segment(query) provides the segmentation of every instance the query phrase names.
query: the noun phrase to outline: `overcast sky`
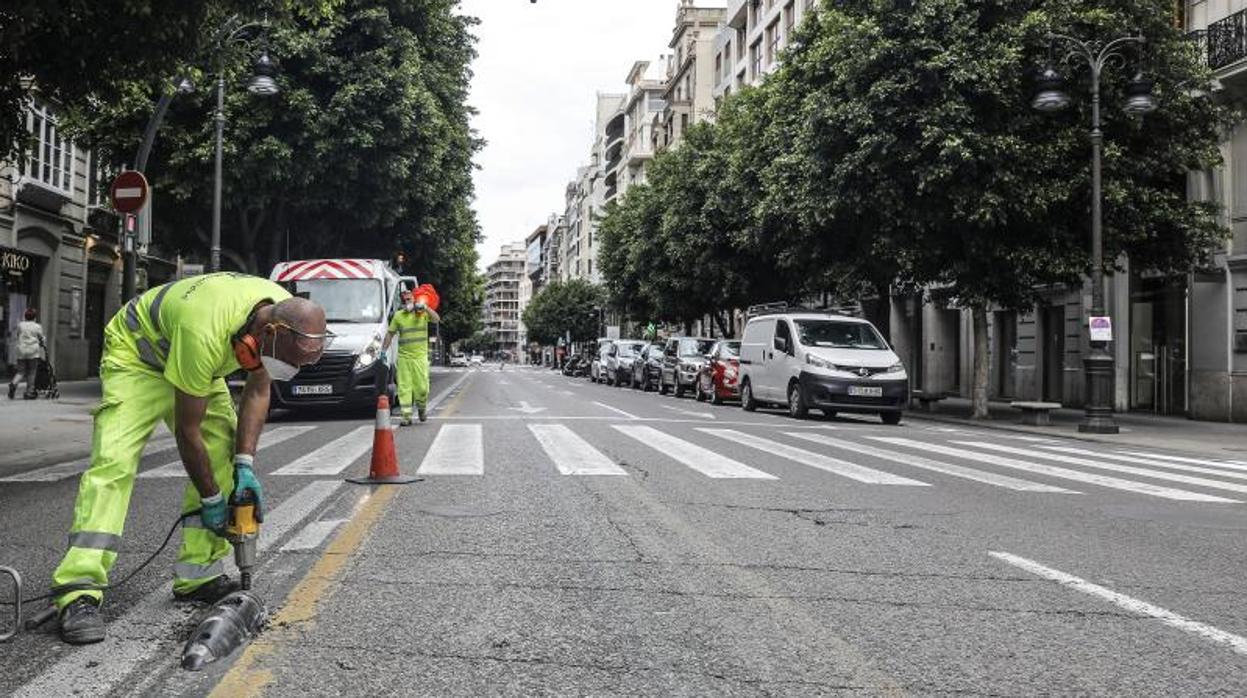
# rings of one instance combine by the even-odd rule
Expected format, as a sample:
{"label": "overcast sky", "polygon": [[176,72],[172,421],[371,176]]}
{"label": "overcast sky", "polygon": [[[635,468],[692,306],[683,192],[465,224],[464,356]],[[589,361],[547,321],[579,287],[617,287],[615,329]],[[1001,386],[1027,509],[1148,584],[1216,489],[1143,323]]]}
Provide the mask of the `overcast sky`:
{"label": "overcast sky", "polygon": [[[536,0],[461,0],[461,12],[481,19],[476,29],[479,56],[474,65],[471,102],[479,112],[473,126],[488,143],[477,157],[475,206],[485,239],[479,248],[482,268],[497,258],[501,244],[521,240],[554,213],[563,212],[565,185],[574,177],[576,168],[587,161],[593,139],[596,92],[623,92],[625,77],[636,59],[655,61],[666,52],[679,0]],[[697,5],[714,5],[713,1],[704,0]]]}

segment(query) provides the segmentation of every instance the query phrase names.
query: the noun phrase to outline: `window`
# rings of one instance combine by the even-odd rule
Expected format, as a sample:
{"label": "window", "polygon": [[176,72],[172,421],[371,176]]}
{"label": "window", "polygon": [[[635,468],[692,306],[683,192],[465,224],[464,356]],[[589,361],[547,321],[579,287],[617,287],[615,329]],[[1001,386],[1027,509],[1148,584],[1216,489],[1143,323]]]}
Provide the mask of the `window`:
{"label": "window", "polygon": [[106,203],[107,199],[106,191],[108,184],[116,173],[117,168],[107,163],[107,156],[93,150],[89,155],[89,162],[87,172],[87,206],[92,207],[100,206]]}
{"label": "window", "polygon": [[794,0],[789,0],[783,11],[784,27],[784,32],[785,36],[791,37],[795,22],[795,13]]}
{"label": "window", "polygon": [[721,53],[715,55],[715,65],[714,72],[716,81],[720,79],[722,75],[723,69],[723,57]]}
{"label": "window", "polygon": [[768,66],[774,65],[779,50],[781,38],[781,33],[778,18],[766,29],[767,46],[766,51],[766,62]]}
{"label": "window", "polygon": [[27,116],[27,127],[34,137],[23,173],[26,177],[67,194],[72,194],[74,147],[72,143],[57,133],[55,114],[45,106],[36,104],[29,109]]}
{"label": "window", "polygon": [[737,50],[736,57],[737,61],[743,60],[744,57],[746,33],[743,28],[737,28],[736,45]]}
{"label": "window", "polygon": [[793,349],[791,332],[787,321],[781,319],[776,322],[775,334],[773,341],[773,349],[777,351],[782,351],[788,353],[793,353]]}
{"label": "window", "polygon": [[762,52],[761,39],[750,46],[750,56],[751,76],[755,79],[761,76],[762,68]]}

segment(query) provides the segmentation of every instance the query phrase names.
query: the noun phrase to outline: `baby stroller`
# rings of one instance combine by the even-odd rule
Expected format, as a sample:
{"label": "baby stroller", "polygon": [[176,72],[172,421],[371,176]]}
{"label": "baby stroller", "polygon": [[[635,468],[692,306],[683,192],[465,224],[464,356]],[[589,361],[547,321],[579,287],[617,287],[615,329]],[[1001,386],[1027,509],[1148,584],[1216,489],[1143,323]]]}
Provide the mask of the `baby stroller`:
{"label": "baby stroller", "polygon": [[[52,364],[46,359],[47,353],[46,347],[41,339],[40,344],[43,356],[38,359],[34,385],[27,385],[23,397],[27,399],[36,399],[42,395],[45,399],[55,399],[59,397],[59,391],[57,379]],[[14,397],[12,390],[12,385],[10,385],[10,400]]]}
{"label": "baby stroller", "polygon": [[[59,398],[59,390],[56,375],[52,364],[45,358],[40,358],[36,372],[36,378],[34,390],[36,396],[41,395],[46,399],[55,399]],[[44,357],[46,357],[47,352],[45,347],[44,353]]]}

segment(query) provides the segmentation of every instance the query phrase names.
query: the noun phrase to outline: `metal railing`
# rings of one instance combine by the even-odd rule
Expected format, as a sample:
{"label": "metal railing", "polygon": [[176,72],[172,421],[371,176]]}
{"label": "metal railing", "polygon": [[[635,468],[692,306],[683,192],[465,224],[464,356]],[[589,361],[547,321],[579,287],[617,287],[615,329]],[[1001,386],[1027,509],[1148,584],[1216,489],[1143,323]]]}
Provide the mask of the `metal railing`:
{"label": "metal railing", "polygon": [[1218,69],[1247,58],[1247,9],[1233,14],[1225,18],[1209,24],[1203,37],[1193,37],[1198,41],[1202,40],[1206,46],[1208,63],[1211,68]]}

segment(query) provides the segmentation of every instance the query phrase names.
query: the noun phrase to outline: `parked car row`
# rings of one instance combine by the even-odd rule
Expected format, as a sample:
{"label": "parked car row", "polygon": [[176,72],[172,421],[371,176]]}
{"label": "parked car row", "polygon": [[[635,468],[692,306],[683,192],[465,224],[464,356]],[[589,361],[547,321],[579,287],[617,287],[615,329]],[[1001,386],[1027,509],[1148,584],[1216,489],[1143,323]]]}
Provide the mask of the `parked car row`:
{"label": "parked car row", "polygon": [[887,424],[899,424],[910,395],[909,380],[905,367],[874,326],[867,320],[819,311],[797,310],[781,305],[752,309],[741,340],[675,336],[658,343],[631,339],[599,339],[594,354],[571,356],[562,369],[565,376],[587,376],[591,381],[681,397],[691,392],[697,400],[720,404],[727,400],[738,400],[745,411],[764,406],[784,407],[792,417],[805,418],[813,408],[829,418],[839,413],[875,413]]}

